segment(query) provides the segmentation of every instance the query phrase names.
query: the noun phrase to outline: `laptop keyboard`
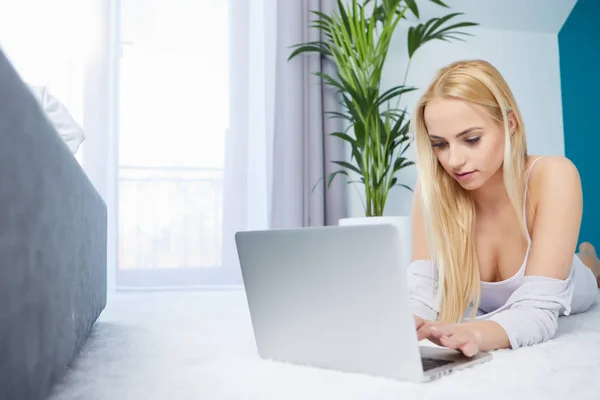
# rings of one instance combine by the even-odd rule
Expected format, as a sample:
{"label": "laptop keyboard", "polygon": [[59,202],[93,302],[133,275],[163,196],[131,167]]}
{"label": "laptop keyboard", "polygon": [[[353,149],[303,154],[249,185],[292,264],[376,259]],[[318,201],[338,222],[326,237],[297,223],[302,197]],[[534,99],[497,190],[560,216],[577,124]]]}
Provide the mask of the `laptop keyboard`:
{"label": "laptop keyboard", "polygon": [[439,359],[429,358],[422,358],[423,370],[426,371],[442,366],[453,363],[453,361]]}

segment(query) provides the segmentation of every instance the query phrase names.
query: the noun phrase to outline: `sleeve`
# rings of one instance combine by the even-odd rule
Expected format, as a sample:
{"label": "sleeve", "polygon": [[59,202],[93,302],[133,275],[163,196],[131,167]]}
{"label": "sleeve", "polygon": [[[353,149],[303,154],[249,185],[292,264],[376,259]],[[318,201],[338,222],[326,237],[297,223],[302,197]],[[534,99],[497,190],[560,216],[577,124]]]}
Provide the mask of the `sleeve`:
{"label": "sleeve", "polygon": [[439,316],[439,306],[437,298],[437,289],[438,271],[436,265],[430,260],[416,260],[411,262],[408,268],[408,278],[409,296],[412,310],[414,315],[418,316],[427,320],[437,320]]}
{"label": "sleeve", "polygon": [[494,321],[503,327],[507,334],[512,348],[516,349],[520,347],[529,346],[546,341],[554,337],[558,327],[558,318],[561,312],[568,316],[571,311],[571,301],[573,294],[573,286],[570,278],[563,280],[539,276],[525,276],[523,284],[513,292],[505,305],[492,313],[485,315],[484,319]]}

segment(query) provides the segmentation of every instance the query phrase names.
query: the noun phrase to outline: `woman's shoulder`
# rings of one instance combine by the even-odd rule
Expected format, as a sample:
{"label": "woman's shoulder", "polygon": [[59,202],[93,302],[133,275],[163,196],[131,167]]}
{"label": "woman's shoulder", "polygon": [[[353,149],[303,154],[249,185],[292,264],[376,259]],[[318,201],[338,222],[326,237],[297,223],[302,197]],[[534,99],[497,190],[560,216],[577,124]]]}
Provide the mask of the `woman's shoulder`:
{"label": "woman's shoulder", "polygon": [[551,179],[580,177],[576,166],[568,157],[555,155],[547,156],[531,155],[527,157],[526,166],[527,171],[531,170],[530,175],[531,182],[537,181],[538,182]]}
{"label": "woman's shoulder", "polygon": [[567,157],[555,155],[549,156],[536,156],[532,155],[528,157],[526,165],[527,173],[529,173],[528,186],[528,193],[535,202],[547,201],[555,195],[564,195],[581,196],[581,182],[579,173],[575,164]]}

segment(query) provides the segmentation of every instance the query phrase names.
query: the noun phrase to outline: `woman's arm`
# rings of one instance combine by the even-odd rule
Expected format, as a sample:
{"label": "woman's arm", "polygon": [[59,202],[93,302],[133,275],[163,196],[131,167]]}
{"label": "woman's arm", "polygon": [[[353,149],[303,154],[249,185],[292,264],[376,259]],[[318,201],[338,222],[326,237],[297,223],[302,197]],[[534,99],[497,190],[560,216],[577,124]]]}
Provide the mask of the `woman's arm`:
{"label": "woman's arm", "polygon": [[[561,310],[565,309],[569,312],[572,287],[569,277],[576,248],[582,216],[583,203],[580,176],[574,164],[566,158],[557,156],[546,157],[538,163],[538,170],[532,173],[529,186],[530,190],[529,196],[534,204],[535,216],[531,234],[531,247],[525,272],[524,284],[508,299],[509,307],[493,316],[489,319],[499,324],[505,329],[512,348],[530,345],[546,341],[554,336],[558,325],[558,317]],[[490,343],[492,348],[503,348],[506,342],[501,339]]]}
{"label": "woman's arm", "polygon": [[582,193],[580,179],[577,169],[569,160],[563,157],[547,157],[539,162],[536,173],[531,175],[528,198],[533,201],[535,212],[534,224],[532,230],[532,242],[523,284],[512,295],[505,306],[484,320],[472,321],[454,325],[424,326],[418,337],[432,337],[445,346],[459,349],[476,347],[481,351],[527,346],[546,341],[554,336],[558,325],[558,316],[562,309],[570,313],[570,298],[572,294],[572,283],[568,280],[576,248],[582,214]]}
{"label": "woman's arm", "polygon": [[532,239],[531,248],[525,273],[529,276],[541,276],[564,280],[569,276],[572,262],[576,250],[583,210],[583,198],[580,177],[577,169],[571,161],[563,157],[546,157],[538,163],[539,170],[536,175],[533,171],[530,181],[530,193],[535,205],[535,217],[531,235]]}

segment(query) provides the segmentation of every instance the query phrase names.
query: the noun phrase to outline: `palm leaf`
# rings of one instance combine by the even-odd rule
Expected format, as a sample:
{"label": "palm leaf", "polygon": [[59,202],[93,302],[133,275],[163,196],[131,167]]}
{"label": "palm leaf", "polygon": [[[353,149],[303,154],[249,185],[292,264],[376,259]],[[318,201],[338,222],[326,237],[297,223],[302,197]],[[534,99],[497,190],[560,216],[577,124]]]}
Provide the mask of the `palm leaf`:
{"label": "palm leaf", "polygon": [[409,8],[416,18],[420,18],[419,16],[419,12],[418,7],[415,0],[405,0],[408,8]]}
{"label": "palm leaf", "polygon": [[327,183],[327,187],[330,188],[332,182],[335,177],[340,174],[343,175],[348,176],[346,177],[350,178],[349,174],[344,170],[337,170],[329,175]]}
{"label": "palm leaf", "polygon": [[440,18],[433,18],[426,22],[425,24],[421,23],[415,26],[409,28],[407,40],[408,42],[408,52],[409,58],[412,58],[416,51],[427,42],[434,40],[446,40],[458,34],[467,35],[471,34],[455,30],[459,28],[478,26],[479,24],[472,22],[461,22],[444,27],[444,24],[453,18],[462,15],[462,13],[452,13]]}
{"label": "palm leaf", "polygon": [[354,172],[362,176],[363,174],[363,172],[353,165],[348,162],[344,161],[332,161],[332,163],[336,164],[343,167],[353,171]]}
{"label": "palm leaf", "polygon": [[354,145],[356,144],[356,140],[347,134],[343,132],[332,132],[334,133],[330,133],[330,136],[338,137],[339,138],[346,141],[352,145]]}
{"label": "palm leaf", "polygon": [[288,61],[300,54],[308,52],[314,52],[319,53],[326,56],[331,56],[331,53],[328,48],[324,43],[320,42],[313,42],[303,45],[295,45],[290,47],[295,49],[288,58]]}
{"label": "palm leaf", "polygon": [[444,3],[440,0],[429,0],[436,4],[443,7],[449,8],[449,6]]}
{"label": "palm leaf", "polygon": [[410,92],[416,90],[416,88],[412,87],[401,86],[397,86],[388,90],[379,96],[376,104],[380,107],[384,103],[392,99],[405,93]]}

